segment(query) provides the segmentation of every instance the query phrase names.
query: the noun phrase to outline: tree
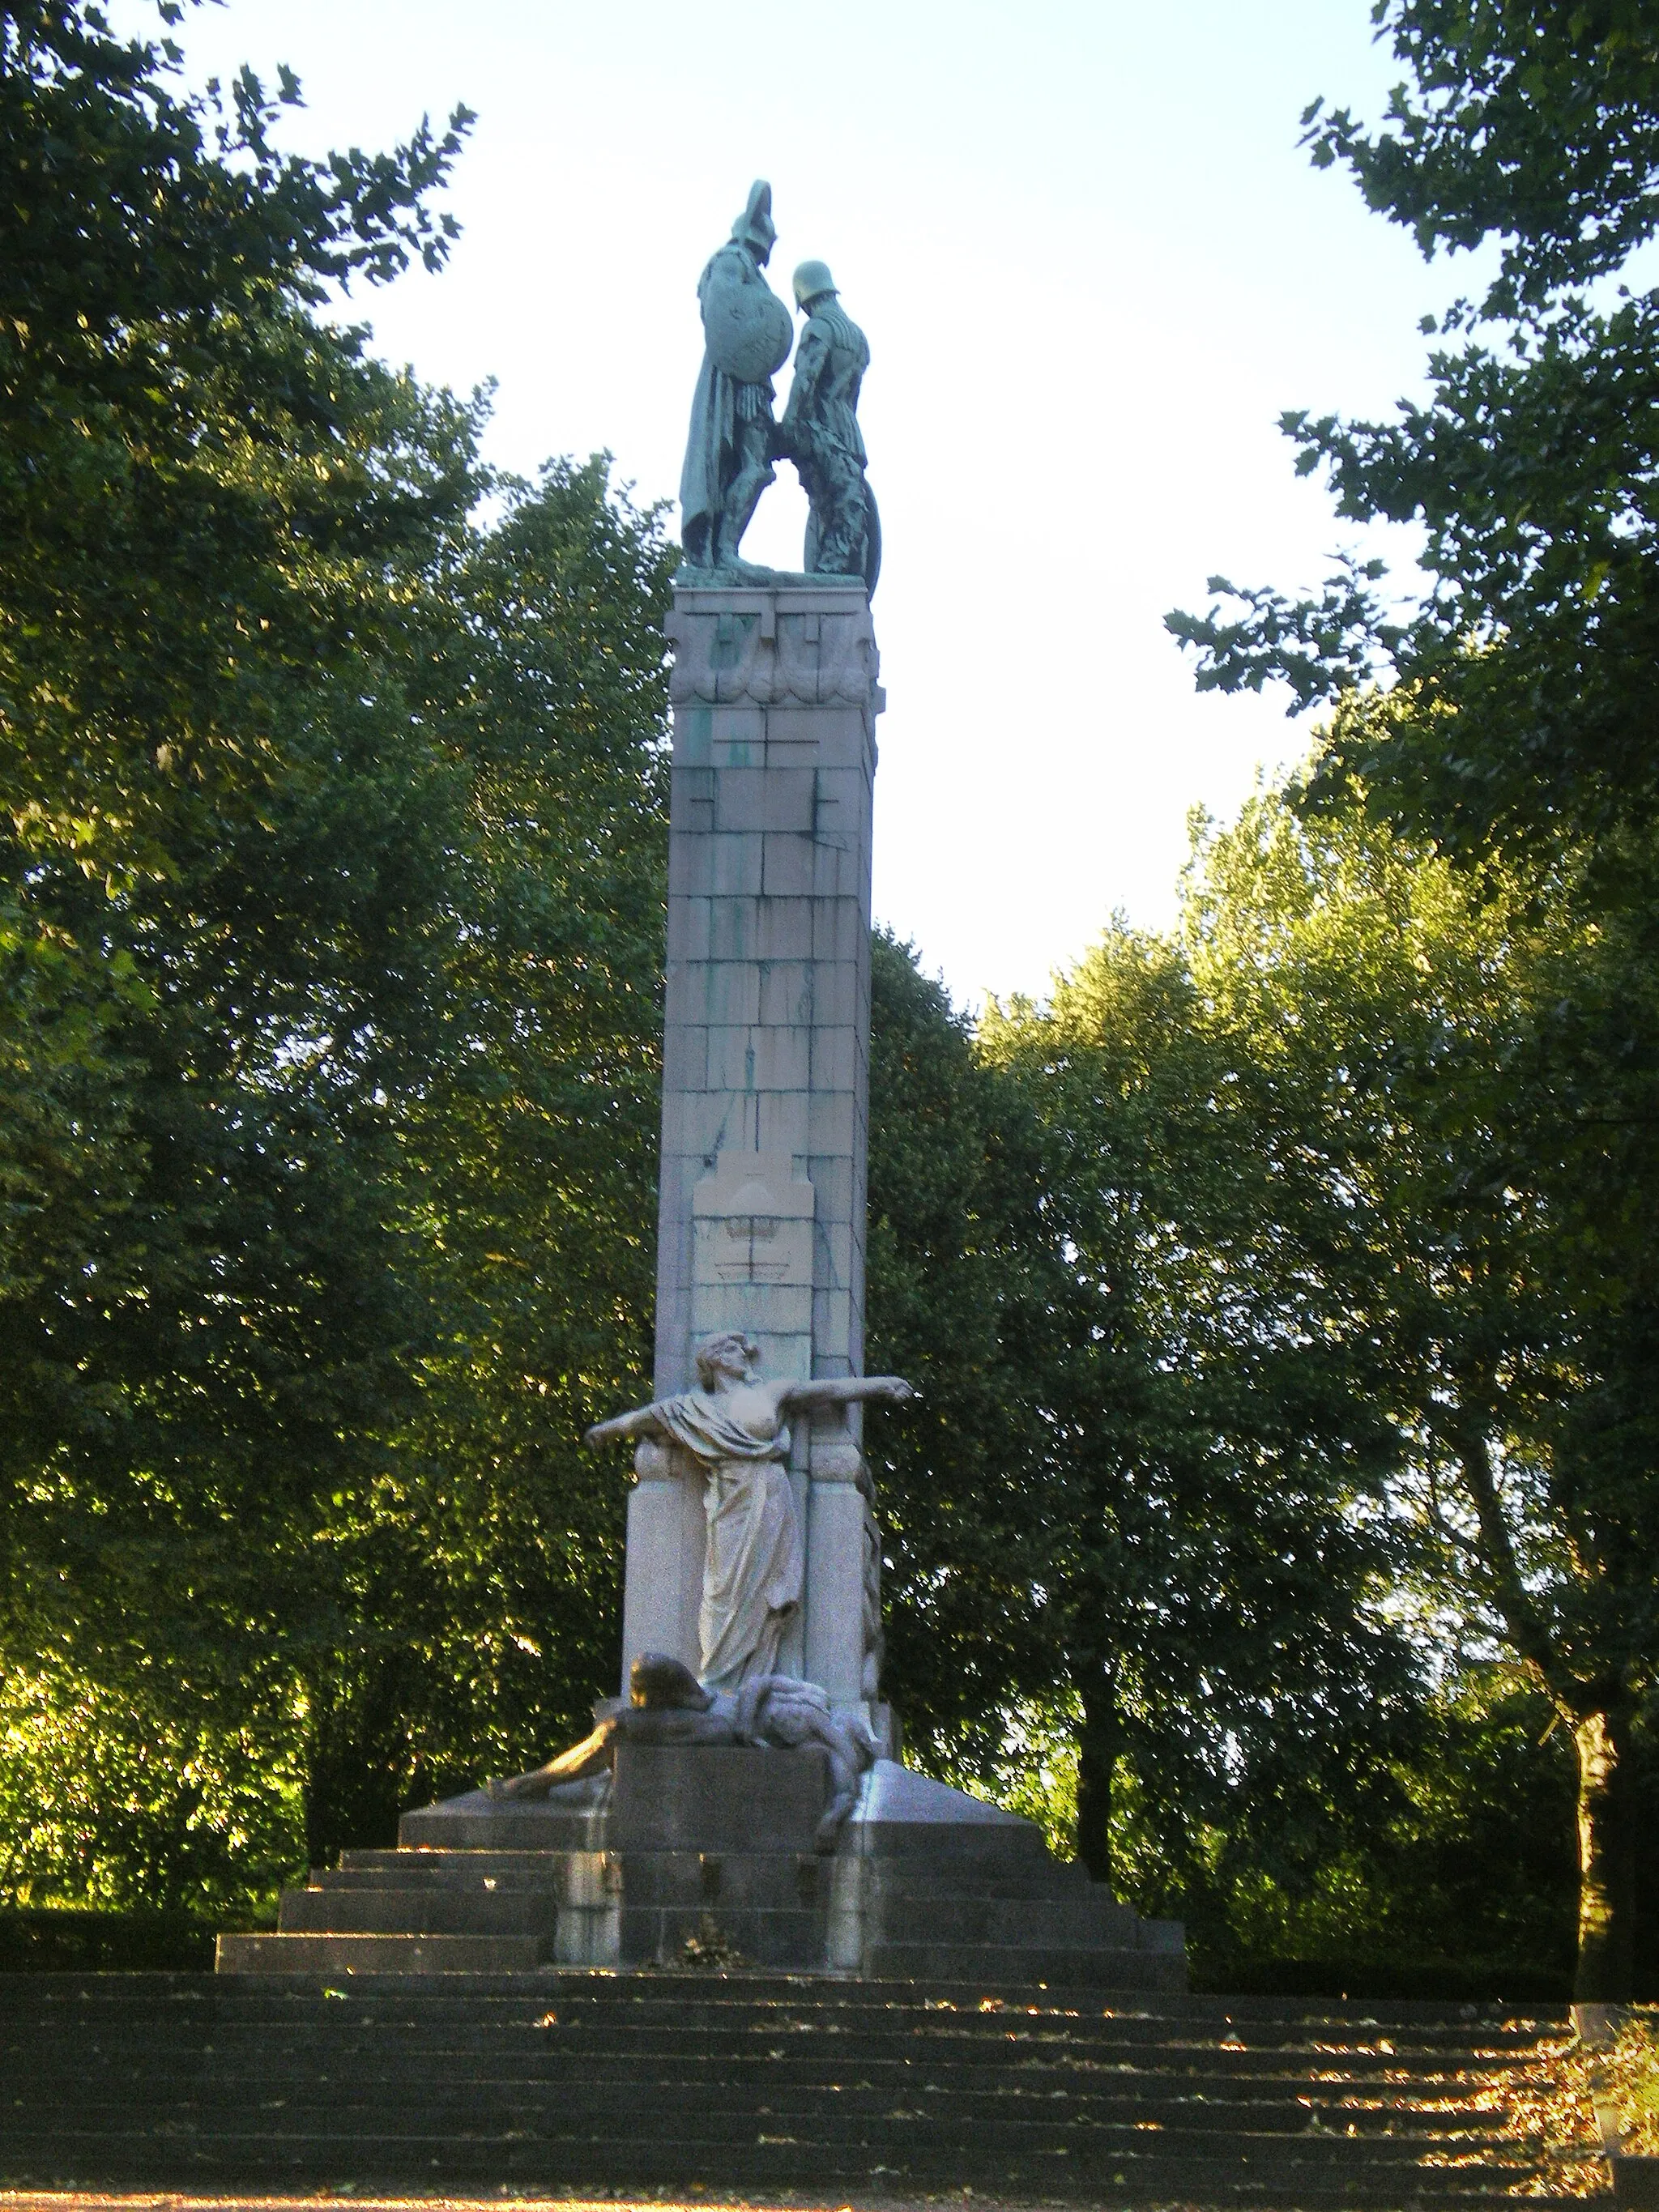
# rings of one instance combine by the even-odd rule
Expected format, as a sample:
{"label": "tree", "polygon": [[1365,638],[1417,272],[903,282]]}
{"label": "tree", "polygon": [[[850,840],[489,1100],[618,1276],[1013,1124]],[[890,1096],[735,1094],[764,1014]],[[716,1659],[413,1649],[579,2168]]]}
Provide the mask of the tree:
{"label": "tree", "polygon": [[1413,1015],[1400,1048],[1401,1143],[1427,1147],[1382,1215],[1400,1285],[1416,1283],[1417,1420],[1470,1516],[1447,1559],[1448,1602],[1468,1607],[1473,1589],[1572,1731],[1580,1765],[1580,1998],[1627,1994],[1634,1893],[1629,1778],[1651,1724],[1652,1682],[1644,1655],[1659,1566],[1653,1438],[1644,1409],[1653,1355],[1652,1131],[1659,1109],[1650,977],[1656,864],[1654,403],[1659,390],[1659,293],[1616,283],[1659,222],[1659,22],[1644,0],[1379,0],[1372,14],[1408,72],[1377,131],[1316,101],[1304,119],[1317,164],[1346,163],[1374,208],[1411,228],[1425,253],[1495,244],[1498,270],[1481,299],[1454,306],[1430,362],[1431,398],[1382,424],[1286,416],[1302,472],[1327,470],[1340,514],[1423,524],[1429,588],[1413,607],[1384,606],[1379,564],[1346,565],[1316,600],[1248,590],[1239,617],[1171,616],[1173,632],[1198,650],[1200,685],[1233,689],[1285,679],[1297,705],[1338,702],[1302,802],[1351,828],[1356,805],[1401,834],[1423,866],[1437,851],[1467,865],[1462,928],[1483,939],[1485,902],[1504,917],[1507,1004],[1494,1006],[1482,971],[1441,1006],[1440,1065],[1415,1057],[1430,1036]]}
{"label": "tree", "polygon": [[413,252],[441,261],[449,227],[427,210],[465,122],[385,156],[296,161],[270,146],[273,106],[246,74],[222,104],[175,94],[170,48],[115,39],[94,7],[12,7],[0,32],[0,1077],[11,1111],[0,1134],[0,1326],[9,1352],[0,1373],[0,1653],[22,1680],[52,1676],[67,1708],[135,1715],[138,1741],[177,1742],[186,1770],[209,1735],[265,1751],[292,1724],[293,1677],[281,1645],[319,1633],[332,1598],[308,1538],[361,1439],[408,1401],[410,1353],[430,1321],[398,1252],[396,1102],[428,1059],[453,902],[450,879],[465,785],[425,710],[421,671],[449,616],[438,580],[459,557],[483,477],[475,460],[477,411],[390,374],[311,313],[327,283],[392,275]]}
{"label": "tree", "polygon": [[1581,1861],[1577,1996],[1589,2001],[1628,1993],[1634,1937],[1637,1729],[1652,1697],[1659,1587],[1659,1482],[1644,1376],[1653,1358],[1651,1085],[1659,1037],[1650,922],[1615,930],[1492,862],[1476,871],[1402,847],[1355,805],[1304,820],[1268,799],[1210,848],[1189,921],[1201,985],[1275,1099],[1270,1127],[1300,1130],[1286,1174],[1325,1189],[1330,1235],[1311,1243],[1286,1211],[1319,1334],[1347,1362],[1354,1389],[1398,1439],[1385,1496],[1402,1551],[1401,1586],[1460,1650],[1506,1647],[1569,1731],[1577,1755]]}
{"label": "tree", "polygon": [[1037,1234],[1042,1157],[1036,1127],[1018,1095],[975,1050],[971,1024],[917,967],[914,950],[878,930],[872,942],[866,1367],[911,1379],[920,1397],[902,1420],[884,1420],[866,1434],[884,1537],[885,1692],[899,1711],[909,1753],[952,1778],[987,1778],[994,1770],[1012,1709],[1053,1689],[1055,1666],[1035,1599],[1028,1495],[1034,1420],[1031,1329],[1042,1327],[1042,1298],[1032,1294],[1044,1255]]}
{"label": "tree", "polygon": [[469,804],[458,845],[453,953],[437,990],[441,1022],[429,1071],[407,1098],[399,1133],[404,1236],[434,1324],[410,1414],[327,1518],[350,1599],[313,1676],[307,1817],[314,1863],[347,1843],[390,1841],[404,1806],[476,1779],[483,1760],[514,1771],[586,1728],[587,1704],[610,1677],[619,1638],[624,1474],[577,1444],[589,1421],[649,1393],[666,870],[666,678],[662,624],[673,559],[659,520],[611,490],[603,456],[581,467],[552,463],[477,540],[454,580],[460,608],[436,678],[439,731],[468,774]]}
{"label": "tree", "polygon": [[1358,1805],[1389,1793],[1385,1755],[1408,1715],[1412,1672],[1396,1633],[1370,1602],[1384,1557],[1358,1504],[1388,1454],[1387,1429],[1351,1395],[1349,1367],[1314,1327],[1267,1126],[1272,1106],[1211,1016],[1182,946],[1115,927],[1045,1005],[993,1009],[982,1028],[982,1049],[1028,1103],[1042,1132],[1042,1311],[1029,1332],[1035,1422],[1025,1510],[1036,1522],[1043,1623],[1077,1718],[1079,1852],[1097,1879],[1128,1881],[1143,1905],[1197,1905],[1234,1879],[1229,1864],[1268,1853],[1285,1869],[1310,1868]]}
{"label": "tree", "polygon": [[1659,651],[1659,516],[1654,504],[1659,360],[1659,291],[1609,285],[1659,226],[1659,23],[1646,0],[1378,0],[1372,15],[1410,76],[1392,95],[1386,127],[1373,131],[1316,100],[1304,117],[1316,163],[1347,165],[1373,209],[1410,228],[1425,255],[1498,242],[1499,270],[1480,301],[1456,304],[1440,322],[1449,343],[1430,356],[1430,398],[1379,423],[1286,414],[1301,474],[1324,469],[1343,517],[1421,523],[1429,587],[1416,607],[1392,611],[1379,594],[1382,565],[1346,563],[1315,599],[1211,582],[1244,604],[1240,616],[1173,614],[1170,628],[1199,653],[1199,685],[1231,690],[1282,680],[1302,708],[1384,678],[1393,688],[1342,719],[1315,775],[1316,794],[1353,781],[1406,830],[1462,850],[1604,840],[1625,826],[1651,823],[1659,801],[1659,752],[1653,742]]}

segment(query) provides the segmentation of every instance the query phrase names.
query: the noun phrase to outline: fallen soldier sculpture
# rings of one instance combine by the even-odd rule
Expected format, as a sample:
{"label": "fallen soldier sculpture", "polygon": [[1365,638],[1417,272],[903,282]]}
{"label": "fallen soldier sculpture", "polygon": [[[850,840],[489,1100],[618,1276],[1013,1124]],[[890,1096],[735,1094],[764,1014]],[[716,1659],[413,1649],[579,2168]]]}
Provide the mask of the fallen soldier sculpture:
{"label": "fallen soldier sculpture", "polygon": [[706,1689],[682,1662],[660,1654],[647,1653],[635,1660],[630,1671],[630,1703],[596,1706],[597,1725],[587,1737],[530,1773],[485,1784],[489,1796],[498,1802],[536,1799],[611,1771],[614,1745],[619,1739],[638,1743],[754,1747],[788,1750],[815,1744],[826,1753],[830,1767],[831,1797],[819,1824],[814,1845],[820,1852],[830,1852],[856,1798],[860,1778],[878,1757],[875,1739],[860,1714],[834,1714],[826,1692],[816,1684],[781,1674],[750,1677],[732,1693]]}

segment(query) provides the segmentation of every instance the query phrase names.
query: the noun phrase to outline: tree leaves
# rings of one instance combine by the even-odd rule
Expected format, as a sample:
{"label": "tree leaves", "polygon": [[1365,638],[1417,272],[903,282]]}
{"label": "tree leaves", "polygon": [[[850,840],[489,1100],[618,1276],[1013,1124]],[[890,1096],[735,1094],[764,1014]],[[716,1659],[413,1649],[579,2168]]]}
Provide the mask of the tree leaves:
{"label": "tree leaves", "polygon": [[1642,0],[1571,9],[1522,0],[1391,0],[1376,15],[1413,80],[1394,94],[1386,127],[1369,133],[1344,112],[1308,115],[1316,161],[1347,164],[1374,208],[1413,229],[1424,252],[1502,241],[1502,271],[1482,302],[1442,316],[1443,333],[1471,332],[1462,347],[1430,356],[1430,399],[1382,423],[1286,416],[1301,473],[1323,470],[1344,518],[1421,524],[1429,588],[1413,609],[1400,611],[1365,587],[1381,574],[1348,563],[1315,598],[1247,589],[1242,617],[1170,616],[1170,629],[1198,655],[1200,686],[1231,690],[1285,681],[1295,710],[1335,699],[1358,684],[1393,682],[1388,718],[1344,724],[1322,760],[1316,797],[1351,781],[1409,834],[1472,853],[1528,847],[1547,852],[1651,823],[1659,806],[1656,759],[1656,434],[1659,430],[1659,294],[1595,298],[1575,289],[1622,269],[1659,222],[1659,23]]}

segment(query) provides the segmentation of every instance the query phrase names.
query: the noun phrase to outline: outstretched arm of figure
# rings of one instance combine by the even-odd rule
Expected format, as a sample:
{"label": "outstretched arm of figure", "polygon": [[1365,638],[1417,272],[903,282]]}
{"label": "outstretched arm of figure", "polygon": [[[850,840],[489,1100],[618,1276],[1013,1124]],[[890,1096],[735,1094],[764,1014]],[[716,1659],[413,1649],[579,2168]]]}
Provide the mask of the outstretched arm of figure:
{"label": "outstretched arm of figure", "polygon": [[780,1399],[781,1410],[802,1410],[871,1401],[905,1402],[918,1395],[907,1381],[894,1376],[826,1378],[781,1385]]}
{"label": "outstretched arm of figure", "polygon": [[495,1801],[532,1799],[546,1796],[553,1787],[594,1774],[608,1765],[611,1742],[616,1729],[614,1719],[601,1722],[585,1740],[548,1761],[542,1768],[510,1779],[488,1781],[484,1786],[489,1796]]}
{"label": "outstretched arm of figure", "polygon": [[584,1447],[593,1449],[606,1442],[663,1432],[652,1408],[647,1407],[636,1409],[590,1426],[584,1434]]}

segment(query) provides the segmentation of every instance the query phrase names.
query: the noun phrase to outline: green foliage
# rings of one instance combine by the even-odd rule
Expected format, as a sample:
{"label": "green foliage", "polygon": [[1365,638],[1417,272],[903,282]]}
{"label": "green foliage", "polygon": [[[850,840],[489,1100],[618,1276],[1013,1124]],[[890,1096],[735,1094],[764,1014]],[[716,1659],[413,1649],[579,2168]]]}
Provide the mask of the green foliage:
{"label": "green foliage", "polygon": [[[1171,616],[1170,629],[1200,653],[1200,685],[1234,689],[1284,678],[1298,702],[1340,702],[1301,798],[1310,847],[1343,848],[1372,900],[1415,921],[1425,982],[1414,993],[1376,925],[1364,963],[1382,988],[1364,1023],[1339,1022],[1331,1055],[1354,1104],[1327,1139],[1330,1175],[1352,1179],[1355,1323],[1376,1356],[1372,1389],[1407,1443],[1407,1510],[1437,1559],[1429,1577],[1449,1613],[1484,1624],[1522,1660],[1574,1736],[1581,1771],[1580,1998],[1626,1995],[1634,1938],[1635,1771],[1651,1720],[1659,1592],[1659,1435],[1649,1404],[1659,1322],[1652,1231],[1659,1035],[1654,993],[1656,583],[1654,398],[1659,392],[1659,292],[1610,286],[1659,225],[1659,18],[1640,0],[1549,8],[1525,0],[1380,0],[1373,13],[1409,71],[1378,131],[1314,104],[1306,118],[1317,163],[1346,162],[1375,208],[1412,228],[1425,252],[1498,243],[1500,267],[1484,299],[1442,318],[1450,344],[1431,356],[1431,398],[1380,424],[1285,417],[1304,473],[1323,468],[1344,516],[1421,523],[1430,592],[1396,619],[1378,596],[1381,564],[1347,565],[1316,601],[1249,590],[1239,617]],[[1303,972],[1294,922],[1266,965],[1274,1001]],[[1389,823],[1407,845],[1364,844],[1356,812]],[[1340,976],[1322,986],[1319,1018],[1345,1009]]]}
{"label": "green foliage", "polygon": [[[1316,1863],[1338,1825],[1387,1784],[1381,1754],[1403,1722],[1409,1671],[1396,1635],[1368,1601],[1384,1561],[1370,1522],[1352,1507],[1389,1441],[1321,1340],[1295,1257],[1265,1101],[1252,1064],[1206,1008],[1184,949],[1115,927],[1044,1006],[991,1010],[982,1049],[1025,1096],[1043,1132],[1044,1304],[1026,1340],[1039,1437],[1024,1504],[1041,1563],[1044,1631],[1079,1710],[1079,1850],[1099,1878],[1133,1879],[1141,1902],[1162,1905],[1222,1829],[1239,1852],[1272,1847],[1298,1864]],[[1127,1832],[1115,1793],[1128,1790],[1139,1809]]]}
{"label": "green foliage", "polygon": [[1304,1978],[1376,1995],[1397,1994],[1451,1994],[1460,1984],[1472,1994],[1566,1997],[1571,1981],[1577,1877],[1571,1840],[1574,1784],[1571,1751],[1556,1738],[1541,1744],[1549,1711],[1537,1693],[1505,1688],[1502,1676],[1475,1668],[1450,1695],[1429,1698],[1412,1755],[1395,1765],[1396,1800],[1385,1818],[1351,1826],[1307,1883],[1289,1887],[1261,1863],[1238,1866],[1231,1881],[1194,1885],[1184,1901],[1196,1974],[1206,1987],[1249,1989],[1283,1977],[1286,1962],[1300,1962]]}
{"label": "green foliage", "polygon": [[[130,1678],[113,1692],[60,1664],[34,1675],[9,1669],[0,1690],[0,1892],[9,1902],[60,1910],[67,1903],[154,1915],[187,1899],[198,1915],[245,1916],[303,1861],[304,1771],[291,1688],[268,1679],[263,1700],[256,1685],[179,1687],[167,1701]],[[137,1643],[167,1633],[166,1619],[133,1624]],[[63,1930],[57,1919],[42,1913],[43,1941]]]}
{"label": "green foliage", "polygon": [[1024,1497],[1030,1449],[1026,1334],[1035,1318],[1028,1278],[1038,1252],[1031,1232],[1040,1201],[1041,1156],[1023,1103],[974,1050],[970,1027],[939,985],[918,973],[913,951],[879,931],[873,939],[866,1367],[909,1378],[921,1395],[902,1419],[869,1422],[866,1448],[877,1477],[885,1542],[886,1692],[900,1711],[911,1753],[942,1771],[989,1773],[1002,1748],[1004,1717],[1012,1701],[1053,1679],[1025,1556]]}
{"label": "green foliage", "polygon": [[326,1522],[349,1595],[314,1708],[309,1834],[318,1863],[345,1841],[391,1838],[403,1805],[477,1778],[480,1759],[516,1769],[586,1727],[586,1706],[611,1673],[619,1632],[624,1473],[575,1443],[607,1407],[648,1395],[666,857],[663,617],[672,556],[655,522],[611,493],[603,461],[554,465],[477,544],[456,580],[463,615],[445,652],[441,726],[472,776],[454,953],[442,987],[443,1033],[401,1130],[407,1245],[437,1326],[410,1416]]}
{"label": "green foliage", "polygon": [[1371,208],[1410,228],[1425,257],[1442,247],[1470,250],[1494,234],[1504,241],[1502,268],[1486,303],[1492,314],[1507,316],[1619,267],[1659,228],[1659,21],[1645,0],[1376,0],[1371,14],[1415,86],[1398,88],[1389,104],[1389,128],[1370,137],[1345,110],[1325,117],[1319,100],[1304,117],[1316,167],[1347,162]]}
{"label": "green foliage", "polygon": [[[362,1438],[410,1401],[410,1357],[431,1322],[398,1259],[396,1108],[428,1060],[453,919],[453,860],[466,781],[422,710],[422,667],[449,616],[442,584],[483,483],[474,459],[476,413],[388,373],[307,313],[326,280],[391,273],[417,243],[441,258],[445,228],[424,210],[455,140],[318,167],[274,155],[258,88],[239,82],[228,117],[170,93],[165,53],[111,38],[94,9],[14,9],[3,24],[4,232],[0,265],[0,1065],[5,1258],[0,1267],[0,1650],[25,1684],[50,1680],[61,1709],[131,1715],[110,1740],[116,1764],[176,1747],[162,1829],[195,1835],[210,1803],[227,1833],[245,1820],[205,1771],[284,1701],[295,1650],[325,1635],[332,1599],[313,1540]],[[53,1781],[25,1766],[13,1826],[54,1822]],[[155,1896],[155,1851],[145,1843],[122,1879]],[[174,1859],[185,1884],[213,1880],[190,1846]],[[271,1826],[255,1778],[248,1833]]]}
{"label": "green foliage", "polygon": [[1303,707],[1386,673],[1395,681],[1388,703],[1342,720],[1312,787],[1324,795],[1352,779],[1407,830],[1470,851],[1527,843],[1547,850],[1652,821],[1659,795],[1651,739],[1659,584],[1653,401],[1659,390],[1659,291],[1584,294],[1572,289],[1620,272],[1659,225],[1659,25],[1647,0],[1557,6],[1549,0],[1380,0],[1374,15],[1412,77],[1393,94],[1386,128],[1369,132],[1346,112],[1307,114],[1316,161],[1348,164],[1374,208],[1411,228],[1425,252],[1501,240],[1501,271],[1482,302],[1450,310],[1441,328],[1463,342],[1431,354],[1429,399],[1382,423],[1286,415],[1302,473],[1324,470],[1343,517],[1421,523],[1430,589],[1416,608],[1392,613],[1377,592],[1382,564],[1344,565],[1316,600],[1211,580],[1211,591],[1243,601],[1242,614],[1171,615],[1170,628],[1198,652],[1200,687],[1257,688],[1277,678]]}
{"label": "green foliage", "polygon": [[441,258],[453,225],[428,209],[464,123],[388,155],[296,162],[270,146],[271,107],[245,76],[224,110],[171,92],[169,51],[115,40],[91,8],[10,10],[0,78],[7,186],[0,314],[0,1674],[9,1702],[0,1810],[15,1890],[154,1904],[253,1893],[307,1849],[383,1838],[406,1793],[491,1744],[566,1722],[614,1604],[619,1499],[570,1449],[590,1405],[635,1370],[648,1240],[661,902],[661,533],[609,490],[602,462],[514,490],[494,532],[475,526],[480,412],[389,373],[311,312],[327,283]]}
{"label": "green foliage", "polygon": [[1359,805],[1304,820],[1265,801],[1214,845],[1190,915],[1212,991],[1304,1133],[1297,1154],[1339,1233],[1306,1257],[1322,1310],[1319,1328],[1399,1441],[1383,1498],[1400,1550],[1398,1598],[1461,1651],[1501,1643],[1516,1656],[1578,1744],[1592,1838],[1583,1870],[1581,1977],[1629,1982],[1636,1825],[1633,1736],[1651,1699],[1659,1566],[1659,1484],[1643,1386],[1654,1304],[1650,1280],[1656,1008],[1647,921],[1639,902],[1595,921],[1550,878],[1424,858],[1373,826]]}
{"label": "green foliage", "polygon": [[[1055,1669],[1035,1724],[1009,1699],[1010,1734],[1038,1741],[1068,1715],[1075,1731],[1078,1850],[1145,1908],[1183,1913],[1210,1974],[1273,1978],[1266,1961],[1298,1956],[1317,1978],[1369,1960],[1426,1988],[1437,1953],[1495,1986],[1564,1987],[1573,1927],[1570,1754],[1599,1730],[1604,1776],[1603,1948],[1627,1976],[1659,1554],[1647,1396],[1639,1394],[1650,1256],[1651,1087],[1652,963],[1640,906],[1595,923],[1550,879],[1423,856],[1351,805],[1304,818],[1272,793],[1197,846],[1180,935],[1168,942],[1115,928],[1044,1005],[991,1010],[981,1053],[1024,1098],[1042,1133],[1042,1204],[1024,1282],[1037,1313],[1025,1336],[1022,1571],[1032,1577]],[[1523,1663],[1524,1692],[1491,1661],[1504,1645]],[[1539,1750],[1551,1714],[1566,1730]]]}

